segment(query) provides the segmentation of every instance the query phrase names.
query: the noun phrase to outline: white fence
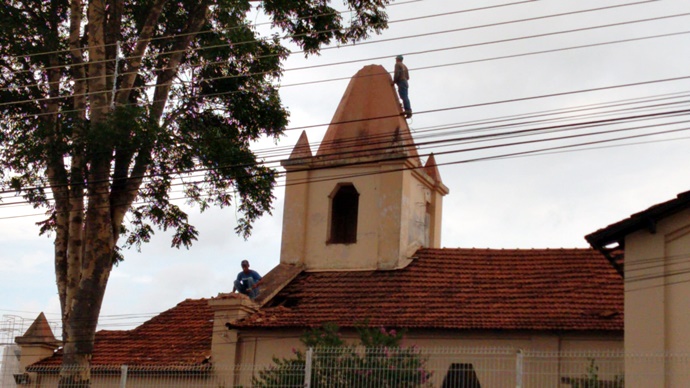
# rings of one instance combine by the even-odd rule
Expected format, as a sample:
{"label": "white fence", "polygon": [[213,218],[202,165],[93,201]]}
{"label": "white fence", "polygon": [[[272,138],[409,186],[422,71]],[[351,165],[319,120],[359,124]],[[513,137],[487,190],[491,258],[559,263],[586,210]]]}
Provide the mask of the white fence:
{"label": "white fence", "polygon": [[[226,368],[212,363],[194,366],[99,365],[92,368],[91,387],[126,388],[190,387],[211,388],[234,387],[307,387],[312,388],[391,387],[489,388],[493,387],[532,388],[572,387],[579,388],[622,388],[625,384],[624,378],[650,381],[661,374],[667,386],[688,386],[668,383],[671,381],[690,381],[690,358],[684,355],[626,355],[620,352],[538,352],[508,348],[434,349],[427,348],[335,349],[318,348],[295,354],[292,358],[268,365],[248,364]],[[58,368],[33,368],[23,371],[13,371],[15,387],[57,387]]]}

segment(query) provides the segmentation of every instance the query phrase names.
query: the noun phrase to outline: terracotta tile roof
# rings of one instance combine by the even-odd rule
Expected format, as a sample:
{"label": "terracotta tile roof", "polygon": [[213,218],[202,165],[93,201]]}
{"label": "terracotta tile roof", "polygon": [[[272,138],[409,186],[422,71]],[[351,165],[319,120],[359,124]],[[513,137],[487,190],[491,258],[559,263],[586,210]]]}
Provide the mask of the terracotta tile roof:
{"label": "terracotta tile roof", "polygon": [[[351,327],[367,319],[371,325],[414,328],[441,329],[623,331],[623,281],[597,251],[586,249],[495,250],[487,249],[422,249],[417,254],[417,259],[404,269],[389,271],[300,273],[257,313],[242,321],[234,323],[238,327],[313,327],[325,322],[335,322],[344,327]],[[214,314],[206,299],[188,299],[130,331],[97,331],[92,363],[95,367],[109,365],[172,365],[197,367],[205,364],[210,356]],[[37,363],[31,367],[58,366],[61,360],[61,350],[52,357]],[[280,271],[293,275],[292,268]]]}
{"label": "terracotta tile roof", "polygon": [[[131,366],[142,365],[187,365],[191,366],[204,364],[210,355],[213,324],[213,312],[208,305],[208,299],[187,299],[176,306],[158,315],[134,329],[119,331],[101,330],[96,333],[95,348],[91,365],[118,365],[126,364]],[[53,356],[32,366],[44,366],[59,365],[61,361],[61,349]]]}
{"label": "terracotta tile roof", "polygon": [[397,327],[439,329],[534,330],[623,331],[623,281],[600,253],[590,249],[542,249],[520,250],[464,249],[424,249],[417,252],[418,258],[404,269],[392,271],[348,272],[317,272],[300,274],[257,313],[233,325],[237,327],[314,327],[326,322],[336,322],[342,327],[351,327],[368,319],[369,324]]}

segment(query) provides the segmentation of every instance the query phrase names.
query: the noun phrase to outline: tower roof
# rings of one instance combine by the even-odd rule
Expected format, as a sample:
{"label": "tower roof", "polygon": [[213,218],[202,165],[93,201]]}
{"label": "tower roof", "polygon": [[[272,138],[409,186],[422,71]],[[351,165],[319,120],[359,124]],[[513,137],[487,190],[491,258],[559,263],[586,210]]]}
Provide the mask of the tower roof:
{"label": "tower roof", "polygon": [[294,159],[311,158],[312,154],[307,136],[306,131],[303,131],[300,136],[297,143],[294,148],[289,158],[290,159]]}
{"label": "tower roof", "polygon": [[428,158],[426,163],[424,169],[427,175],[431,177],[436,182],[442,182],[436,161],[433,153],[431,153]]}
{"label": "tower roof", "polygon": [[382,156],[393,153],[413,158],[419,165],[418,155],[393,84],[390,74],[380,65],[368,65],[359,70],[352,78],[343,96],[317,152],[316,157],[327,157],[348,158],[370,156]]}
{"label": "tower roof", "polygon": [[42,311],[23,335],[15,338],[16,344],[40,344],[55,345],[58,343],[43,312]]}

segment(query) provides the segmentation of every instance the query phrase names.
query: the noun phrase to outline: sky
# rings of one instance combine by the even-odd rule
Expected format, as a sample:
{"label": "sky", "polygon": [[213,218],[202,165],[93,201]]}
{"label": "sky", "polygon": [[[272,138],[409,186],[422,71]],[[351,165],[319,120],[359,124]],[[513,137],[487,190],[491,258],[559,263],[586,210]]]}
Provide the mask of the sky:
{"label": "sky", "polygon": [[[389,8],[390,28],[366,42],[329,48],[313,58],[294,53],[285,64],[280,94],[291,115],[288,131],[277,143],[268,139],[254,145],[255,152],[273,162],[280,150],[285,159],[304,128],[315,151],[351,77],[366,64],[381,64],[392,72],[396,54],[403,54],[410,73],[410,97],[414,114],[408,123],[417,142],[465,138],[418,148],[422,156],[434,151],[442,179],[451,192],[444,199],[442,246],[470,248],[586,248],[584,236],[690,189],[690,130],[686,122],[690,85],[690,18],[687,0],[643,1],[580,0],[576,1],[421,0],[395,2]],[[238,217],[233,208],[209,210],[199,215],[198,209],[189,209],[191,222],[201,231],[198,240],[190,250],[170,248],[170,233],[157,232],[151,243],[125,253],[125,261],[112,271],[101,313],[100,329],[129,329],[188,298],[212,297],[231,290],[242,259],[248,259],[254,269],[263,275],[279,263],[284,188],[278,183],[272,215],[261,218],[247,241],[232,232]],[[20,333],[43,311],[51,322],[59,322],[59,304],[55,285],[51,238],[37,236],[41,211],[27,207],[0,208],[0,344]],[[468,135],[505,133],[487,142],[467,142]],[[505,135],[507,131],[541,129],[531,137]],[[578,130],[566,124],[596,122]],[[628,121],[611,124],[607,120],[631,116]],[[542,139],[577,135],[583,136],[535,142]],[[671,117],[658,116],[671,111],[682,111]],[[651,136],[642,135],[671,130],[676,132]],[[596,131],[619,131],[593,136]]]}

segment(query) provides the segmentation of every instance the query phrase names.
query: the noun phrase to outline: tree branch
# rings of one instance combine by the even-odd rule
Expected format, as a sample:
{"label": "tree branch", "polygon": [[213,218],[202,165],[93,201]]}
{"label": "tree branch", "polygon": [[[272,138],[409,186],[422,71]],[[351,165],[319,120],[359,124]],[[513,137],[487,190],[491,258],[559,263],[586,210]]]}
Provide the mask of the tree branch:
{"label": "tree branch", "polygon": [[[117,48],[117,42],[120,40],[122,23],[122,16],[124,8],[124,0],[109,0],[109,5],[106,16],[104,28],[106,55],[107,58],[112,58],[115,60],[107,62],[106,70],[108,75],[106,79],[106,90],[110,91],[117,82],[117,80],[114,75],[116,71],[118,51]],[[114,101],[115,96],[108,94],[108,101]]]}
{"label": "tree branch", "polygon": [[108,111],[106,80],[106,56],[104,30],[105,22],[105,4],[104,0],[91,0],[88,6],[88,44],[89,58],[88,71],[89,75],[88,84],[91,102],[91,120],[93,124],[98,124],[104,121]]}
{"label": "tree branch", "polygon": [[[209,0],[204,0],[199,5],[190,15],[189,21],[184,31],[177,38],[176,42],[170,51],[169,60],[165,68],[158,76],[152,105],[150,113],[150,117],[153,122],[158,123],[163,113],[168,97],[174,75],[177,73],[179,66],[186,53],[185,49],[188,47],[191,41],[200,30],[206,21],[208,14]],[[165,56],[165,53],[160,53],[161,57]]]}
{"label": "tree branch", "polygon": [[[67,174],[62,155],[59,150],[63,148],[63,139],[59,133],[59,124],[58,119],[59,105],[58,101],[60,80],[60,71],[57,67],[58,63],[58,55],[54,53],[49,56],[48,63],[50,69],[46,70],[48,83],[48,94],[50,98],[45,105],[45,113],[48,113],[43,120],[52,131],[44,140],[48,157],[46,161],[46,171],[55,203],[56,230],[55,251],[55,266],[58,291],[61,307],[65,307],[69,288],[69,262],[68,258],[69,246],[69,195]],[[52,28],[46,38],[47,46],[52,50],[56,50],[59,32],[56,23],[51,23]],[[51,4],[55,7],[55,0]]]}
{"label": "tree branch", "polygon": [[142,27],[133,52],[129,55],[130,61],[128,61],[127,71],[123,75],[121,83],[116,98],[116,102],[123,105],[127,103],[140,67],[144,53],[148,46],[155,30],[160,15],[167,0],[155,0],[149,10],[147,19]]}
{"label": "tree branch", "polygon": [[[176,42],[170,50],[169,59],[164,71],[159,74],[149,118],[152,122],[158,124],[162,116],[169,94],[173,79],[179,68],[180,63],[186,54],[185,50],[189,45],[191,41],[203,26],[207,19],[210,1],[203,0],[190,15],[189,21],[185,29],[177,38]],[[122,188],[116,192],[111,192],[111,203],[115,204],[112,208],[111,216],[112,226],[115,236],[119,236],[119,229],[125,214],[138,194],[139,188],[143,182],[144,176],[150,163],[150,149],[141,149],[138,153],[130,177]],[[161,58],[166,53],[160,53]]]}

